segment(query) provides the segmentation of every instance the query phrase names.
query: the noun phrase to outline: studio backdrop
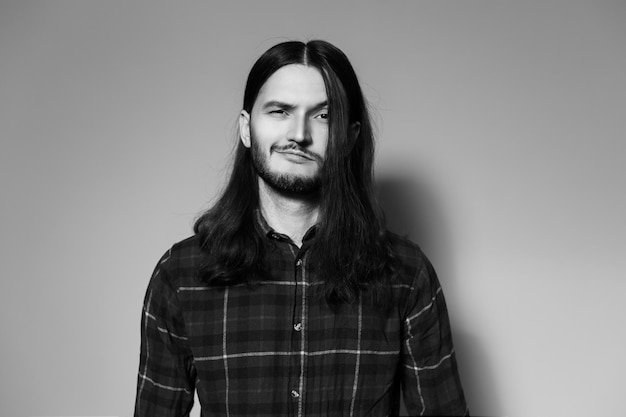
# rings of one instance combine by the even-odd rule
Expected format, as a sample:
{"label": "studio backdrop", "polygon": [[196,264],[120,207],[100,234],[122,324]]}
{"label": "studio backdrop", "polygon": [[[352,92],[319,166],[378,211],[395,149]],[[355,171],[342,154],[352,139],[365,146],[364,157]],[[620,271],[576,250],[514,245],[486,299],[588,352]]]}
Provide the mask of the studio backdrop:
{"label": "studio backdrop", "polygon": [[0,2],[0,253],[3,276],[0,282],[0,415],[10,417],[47,416],[132,416],[138,366],[141,308],[149,277],[159,257],[176,241],[188,236],[197,213],[208,207],[225,182],[247,73],[255,59],[271,45],[286,40],[326,39],[344,50],[353,63],[370,104],[377,129],[377,188],[388,213],[389,227],[412,237],[433,261],[446,294],[461,375],[472,415],[525,417],[611,415],[623,413],[626,295],[626,194],[626,3],[617,1],[444,2],[416,1],[251,1],[247,2],[83,1],[4,1]]}

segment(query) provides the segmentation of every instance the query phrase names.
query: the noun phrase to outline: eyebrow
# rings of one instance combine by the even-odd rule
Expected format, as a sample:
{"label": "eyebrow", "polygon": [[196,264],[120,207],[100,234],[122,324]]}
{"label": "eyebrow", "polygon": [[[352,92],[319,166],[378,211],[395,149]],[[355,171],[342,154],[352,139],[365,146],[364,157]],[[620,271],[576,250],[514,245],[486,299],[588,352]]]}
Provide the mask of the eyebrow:
{"label": "eyebrow", "polygon": [[[275,107],[288,110],[293,110],[296,106],[292,104],[276,100],[272,100],[263,104],[262,109],[266,109],[270,108]],[[327,106],[328,104],[327,100],[325,100],[312,106],[313,111]]]}

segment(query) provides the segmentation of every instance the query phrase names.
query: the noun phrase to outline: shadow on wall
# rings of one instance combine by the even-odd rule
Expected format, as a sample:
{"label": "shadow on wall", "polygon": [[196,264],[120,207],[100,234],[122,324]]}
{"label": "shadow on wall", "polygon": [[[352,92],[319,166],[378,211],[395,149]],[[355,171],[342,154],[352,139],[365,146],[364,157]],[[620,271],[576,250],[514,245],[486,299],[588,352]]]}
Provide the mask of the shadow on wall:
{"label": "shadow on wall", "polygon": [[482,416],[503,416],[505,412],[503,409],[501,398],[498,394],[498,388],[494,376],[494,371],[483,347],[484,343],[471,334],[466,332],[456,331],[454,334],[455,349],[457,353],[457,359],[467,402],[473,417]]}
{"label": "shadow on wall", "polygon": [[[387,226],[390,231],[409,238],[419,244],[428,256],[435,259],[452,259],[450,240],[455,237],[449,232],[448,225],[432,191],[424,184],[412,179],[410,175],[395,174],[391,176],[380,176],[376,185],[378,197],[387,217]],[[473,416],[480,415],[502,415],[501,403],[489,361],[483,352],[480,340],[471,334],[460,330],[452,323],[454,340],[458,363],[467,403]],[[439,269],[435,263],[435,269],[447,271],[443,280],[449,287],[459,277],[449,276],[454,268],[441,266]],[[402,402],[400,416],[409,416]]]}
{"label": "shadow on wall", "polygon": [[436,202],[431,193],[424,185],[410,179],[408,175],[397,174],[393,176],[385,176],[378,179],[376,186],[378,197],[386,214],[387,227],[390,231],[409,238],[420,245],[428,254],[439,253],[447,250],[444,246],[447,229],[440,209],[436,206]]}

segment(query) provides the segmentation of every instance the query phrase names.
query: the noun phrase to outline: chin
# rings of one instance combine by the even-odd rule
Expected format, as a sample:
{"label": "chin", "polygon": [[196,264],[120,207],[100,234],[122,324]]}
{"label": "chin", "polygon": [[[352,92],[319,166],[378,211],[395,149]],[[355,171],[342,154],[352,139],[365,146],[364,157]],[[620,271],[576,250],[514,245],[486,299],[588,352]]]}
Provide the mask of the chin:
{"label": "chin", "polygon": [[261,177],[268,186],[274,190],[280,193],[292,195],[310,195],[319,191],[321,183],[320,177],[315,175],[298,175],[293,173],[285,174],[272,172],[263,174]]}
{"label": "chin", "polygon": [[320,172],[317,168],[309,167],[302,165],[297,166],[283,167],[276,169],[270,169],[270,174],[285,177],[289,177],[300,178],[304,180],[310,180],[320,176]]}

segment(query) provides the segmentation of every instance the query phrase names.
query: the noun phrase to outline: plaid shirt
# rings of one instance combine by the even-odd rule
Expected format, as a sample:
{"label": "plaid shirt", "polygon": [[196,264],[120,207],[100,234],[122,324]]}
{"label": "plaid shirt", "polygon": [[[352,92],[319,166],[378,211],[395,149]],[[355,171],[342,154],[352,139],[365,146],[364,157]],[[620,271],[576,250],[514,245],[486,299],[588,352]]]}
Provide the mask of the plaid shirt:
{"label": "plaid shirt", "polygon": [[195,389],[200,402],[203,416],[398,416],[399,393],[401,388],[409,415],[468,415],[458,374],[444,297],[434,271],[417,246],[396,236],[392,236],[395,250],[402,264],[400,281],[393,285],[394,308],[387,317],[361,303],[341,308],[336,315],[319,297],[310,297],[313,287],[321,282],[309,268],[307,249],[314,234],[314,227],[305,237],[302,247],[298,248],[287,236],[276,233],[260,218],[268,244],[266,255],[268,264],[272,266],[271,278],[252,288],[242,285],[224,288],[208,287],[196,278],[197,267],[203,256],[195,236],[174,245],[162,258],[155,269],[146,293],[143,312],[140,361],[135,412],[136,417],[187,416],[192,407]]}

